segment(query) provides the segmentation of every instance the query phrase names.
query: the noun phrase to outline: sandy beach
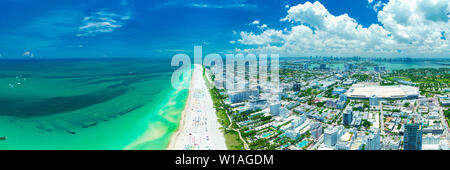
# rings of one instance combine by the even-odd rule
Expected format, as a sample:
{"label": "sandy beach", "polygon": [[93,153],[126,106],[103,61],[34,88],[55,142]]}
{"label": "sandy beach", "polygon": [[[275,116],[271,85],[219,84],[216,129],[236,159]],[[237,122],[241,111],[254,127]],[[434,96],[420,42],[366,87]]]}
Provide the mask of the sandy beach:
{"label": "sandy beach", "polygon": [[225,150],[227,149],[224,136],[220,129],[221,125],[217,120],[216,112],[213,106],[211,96],[206,86],[205,81],[203,78],[203,70],[201,65],[195,65],[192,73],[191,86],[190,84],[189,94],[185,108],[182,114],[180,125],[177,132],[172,137],[168,147],[169,150]]}

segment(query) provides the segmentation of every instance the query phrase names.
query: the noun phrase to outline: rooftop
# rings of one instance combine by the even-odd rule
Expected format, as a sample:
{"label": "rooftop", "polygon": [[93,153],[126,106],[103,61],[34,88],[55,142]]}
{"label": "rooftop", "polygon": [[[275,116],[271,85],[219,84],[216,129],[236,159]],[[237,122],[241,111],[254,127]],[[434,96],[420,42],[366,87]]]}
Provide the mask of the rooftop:
{"label": "rooftop", "polygon": [[418,96],[419,94],[419,90],[417,87],[407,86],[399,85],[401,86],[383,86],[373,85],[355,84],[345,93],[348,97],[363,98],[369,98],[373,96],[375,96],[379,98],[405,98],[413,96]]}

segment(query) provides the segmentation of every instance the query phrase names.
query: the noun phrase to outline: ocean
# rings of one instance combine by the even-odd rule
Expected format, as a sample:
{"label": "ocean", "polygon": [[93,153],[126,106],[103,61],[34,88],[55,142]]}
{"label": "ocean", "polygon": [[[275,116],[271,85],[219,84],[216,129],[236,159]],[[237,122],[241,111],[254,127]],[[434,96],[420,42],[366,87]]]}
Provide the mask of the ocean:
{"label": "ocean", "polygon": [[[176,90],[171,85],[171,75],[176,68],[170,66],[170,60],[146,59],[71,59],[49,60],[0,60],[0,137],[7,137],[7,140],[0,141],[0,150],[44,149],[57,150],[83,150],[166,149],[172,135],[177,130],[181,116],[188,94],[188,90]],[[178,85],[189,84],[190,76]]]}

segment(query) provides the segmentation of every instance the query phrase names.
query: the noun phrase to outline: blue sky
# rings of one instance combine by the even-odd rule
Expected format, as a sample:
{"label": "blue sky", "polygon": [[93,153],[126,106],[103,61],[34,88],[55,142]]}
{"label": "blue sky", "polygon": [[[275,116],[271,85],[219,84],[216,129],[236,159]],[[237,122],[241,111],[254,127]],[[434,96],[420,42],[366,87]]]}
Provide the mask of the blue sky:
{"label": "blue sky", "polygon": [[[381,1],[377,0],[325,0],[317,1],[291,0],[287,1],[273,0],[232,0],[218,1],[196,0],[83,0],[42,0],[38,1],[28,0],[1,0],[0,5],[0,57],[7,58],[63,58],[134,57],[170,57],[178,53],[192,53],[193,45],[202,45],[205,53],[256,52],[279,53],[283,56],[298,56],[321,55],[348,56],[360,55],[365,56],[389,56],[450,57],[447,37],[450,25],[448,20],[449,2],[445,0],[439,0],[431,4],[421,0],[406,1],[402,0]],[[403,14],[414,16],[410,11],[419,11],[416,18],[404,18]],[[427,25],[434,27],[419,30],[414,28]],[[431,9],[439,9],[435,13]],[[394,13],[400,10],[404,13]]]}

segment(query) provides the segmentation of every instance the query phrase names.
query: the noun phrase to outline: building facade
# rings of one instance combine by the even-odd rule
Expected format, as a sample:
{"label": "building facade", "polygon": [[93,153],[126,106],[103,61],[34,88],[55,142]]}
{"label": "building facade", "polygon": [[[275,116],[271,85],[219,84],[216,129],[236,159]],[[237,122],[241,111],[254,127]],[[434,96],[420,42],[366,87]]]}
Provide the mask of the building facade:
{"label": "building facade", "polygon": [[318,122],[314,122],[316,123],[312,123],[310,127],[311,135],[313,138],[318,139],[322,134],[322,127],[320,123]]}
{"label": "building facade", "polygon": [[346,110],[348,111],[344,112],[343,117],[343,124],[348,126],[351,125],[352,121],[353,115],[351,110]]}
{"label": "building facade", "polygon": [[417,123],[409,123],[404,126],[405,127],[404,132],[404,141],[403,146],[404,150],[422,150],[422,132],[421,125]]}
{"label": "building facade", "polygon": [[337,132],[337,128],[333,127],[328,127],[330,128],[325,129],[324,138],[324,144],[328,147],[332,147],[336,145],[338,136]]}

